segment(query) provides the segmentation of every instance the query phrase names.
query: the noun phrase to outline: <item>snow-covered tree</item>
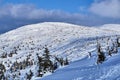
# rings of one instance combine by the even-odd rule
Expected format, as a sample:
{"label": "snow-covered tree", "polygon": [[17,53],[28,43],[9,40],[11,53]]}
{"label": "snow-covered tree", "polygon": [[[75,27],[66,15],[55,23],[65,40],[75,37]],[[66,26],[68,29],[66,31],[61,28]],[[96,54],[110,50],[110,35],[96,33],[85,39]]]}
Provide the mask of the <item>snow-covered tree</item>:
{"label": "snow-covered tree", "polygon": [[119,48],[120,46],[120,41],[119,43],[120,38],[117,38],[117,43]]}
{"label": "snow-covered tree", "polygon": [[43,75],[43,68],[42,64],[43,58],[41,57],[37,54],[37,63],[36,70],[37,68],[36,76],[38,77],[42,77]]}
{"label": "snow-covered tree", "polygon": [[98,57],[97,60],[97,64],[101,63],[106,60],[104,59],[106,58],[104,54],[101,50],[101,47],[99,43],[97,46]]}
{"label": "snow-covered tree", "polygon": [[1,62],[0,64],[0,80],[5,80],[5,78],[4,74],[6,71],[5,67]]}
{"label": "snow-covered tree", "polygon": [[33,76],[33,72],[31,70],[27,73],[26,74],[26,78],[27,80],[31,80],[32,76]]}
{"label": "snow-covered tree", "polygon": [[68,65],[69,63],[68,58],[66,58],[65,61],[64,65]]}
{"label": "snow-covered tree", "polygon": [[43,56],[43,62],[42,60],[44,69],[42,70],[49,71],[53,69],[53,63],[50,59],[50,55],[51,56],[49,52],[48,48],[45,48],[45,50]]}

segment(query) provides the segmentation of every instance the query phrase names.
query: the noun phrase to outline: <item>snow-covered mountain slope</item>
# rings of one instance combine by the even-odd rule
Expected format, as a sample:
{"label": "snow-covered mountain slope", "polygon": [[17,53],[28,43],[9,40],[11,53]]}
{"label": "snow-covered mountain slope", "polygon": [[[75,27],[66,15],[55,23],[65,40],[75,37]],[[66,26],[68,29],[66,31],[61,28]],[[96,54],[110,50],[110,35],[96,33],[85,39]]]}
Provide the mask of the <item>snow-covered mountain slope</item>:
{"label": "snow-covered mountain slope", "polygon": [[120,29],[120,25],[118,24],[106,24],[102,26],[101,25],[100,29],[109,30],[114,31],[118,31],[119,33]]}
{"label": "snow-covered mountain slope", "polygon": [[[74,61],[82,59],[85,57],[91,52],[96,50],[97,41],[100,40],[104,39],[105,43],[107,41],[110,36],[120,35],[120,31],[112,30],[111,28],[111,30],[100,28],[88,27],[75,25],[66,23],[52,22],[46,22],[42,23],[24,26],[15,30],[13,30],[4,34],[0,35],[0,56],[2,56],[4,54],[10,54],[14,52],[16,52],[17,53],[12,55],[14,56],[8,56],[5,58],[0,58],[0,62],[1,60],[5,65],[6,68],[9,72],[9,66],[12,66],[15,61],[16,61],[20,62],[25,60],[26,58],[27,55],[28,57],[31,53],[30,59],[35,61],[36,56],[37,52],[40,56],[41,55],[44,53],[45,46],[46,47],[50,50],[50,54],[56,56],[62,57],[65,58],[67,57],[70,62],[73,62],[68,66],[73,66],[73,68],[75,68],[79,62],[75,65],[73,65],[74,63]],[[33,66],[21,71],[21,72],[24,76],[26,72],[31,69],[34,73],[35,68],[36,69],[34,65]],[[85,61],[84,59],[83,63],[87,63],[87,58]],[[45,80],[49,80],[49,78],[45,78]],[[78,65],[78,70],[81,66]],[[71,80],[67,78],[66,78],[64,79],[67,80]],[[60,79],[52,79],[54,80],[58,80]],[[61,79],[59,80],[63,80],[63,78]],[[82,61],[80,61],[81,64],[82,62]],[[95,61],[92,62],[95,63]],[[60,71],[62,71],[61,68]],[[53,75],[54,76],[55,72]],[[23,79],[22,77],[21,80]],[[88,65],[90,65],[89,63]],[[72,79],[74,78],[70,78]],[[91,59],[90,60],[91,62]],[[67,70],[67,67],[66,68]],[[68,69],[69,71],[69,68]],[[64,73],[64,70],[63,71]]]}
{"label": "snow-covered mountain slope", "polygon": [[[87,39],[93,39],[97,37],[113,35],[118,34],[118,31],[116,34],[116,31],[112,31],[102,30],[100,29],[87,27],[74,25],[65,23],[60,23],[44,22],[46,23],[35,24],[21,27],[21,28],[11,31],[0,36],[0,48],[1,50],[4,46],[5,47],[4,50],[1,51],[10,53],[10,51],[12,51],[14,47],[19,46],[20,46],[22,50],[18,51],[18,54],[22,56],[24,56],[20,54],[26,54],[24,53],[30,52],[29,49],[31,48],[38,48],[38,46],[41,50],[40,51],[46,46],[50,49],[51,53],[57,55],[62,54],[64,56],[69,56],[70,61],[71,60],[76,59],[76,56],[73,54],[79,55],[77,56],[81,56],[84,54],[79,54],[80,48],[78,48],[87,45],[88,47],[87,41],[91,41]],[[27,49],[27,52],[25,50],[24,52],[22,51],[26,49]],[[24,47],[21,46],[25,45],[24,46]],[[33,44],[35,45],[32,45]],[[29,48],[28,47],[29,45]]]}

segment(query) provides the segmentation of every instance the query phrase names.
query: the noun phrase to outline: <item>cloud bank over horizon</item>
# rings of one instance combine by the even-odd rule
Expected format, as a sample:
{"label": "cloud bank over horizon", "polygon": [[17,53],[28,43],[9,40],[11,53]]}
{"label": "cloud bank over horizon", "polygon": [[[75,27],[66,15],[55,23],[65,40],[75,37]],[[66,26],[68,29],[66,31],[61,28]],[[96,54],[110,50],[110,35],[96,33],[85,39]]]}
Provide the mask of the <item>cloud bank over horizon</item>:
{"label": "cloud bank over horizon", "polygon": [[100,2],[98,1],[94,3],[90,6],[90,10],[91,12],[100,16],[112,18],[120,18],[120,0],[104,0]]}
{"label": "cloud bank over horizon", "polygon": [[79,10],[82,10],[86,12],[86,13],[77,12],[73,12],[73,13],[67,11],[56,9],[45,9],[36,7],[34,4],[11,4],[13,3],[7,4],[0,6],[0,33],[5,32],[12,29],[19,27],[24,25],[37,23],[42,22],[65,22],[75,24],[87,26],[96,26],[106,24],[120,24],[120,14],[119,16],[120,10],[120,0],[95,0],[88,8],[84,8],[84,6]]}

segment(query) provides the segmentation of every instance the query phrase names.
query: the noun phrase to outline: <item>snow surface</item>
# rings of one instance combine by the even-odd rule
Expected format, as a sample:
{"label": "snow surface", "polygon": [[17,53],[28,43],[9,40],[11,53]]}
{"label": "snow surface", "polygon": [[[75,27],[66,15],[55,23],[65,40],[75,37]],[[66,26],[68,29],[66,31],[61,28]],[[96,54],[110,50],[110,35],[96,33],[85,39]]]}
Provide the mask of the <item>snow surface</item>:
{"label": "snow surface", "polygon": [[[53,74],[46,77],[44,77],[40,80],[120,80],[120,72],[119,74],[120,70],[120,48],[118,54],[115,55],[109,58],[102,64],[97,65],[95,64],[96,58],[96,56],[94,55],[92,55],[92,58],[90,58],[86,57],[80,60],[73,62],[69,65],[64,68],[60,69],[59,69],[54,73]],[[40,79],[35,79],[38,80]]]}
{"label": "snow surface", "polygon": [[[15,30],[13,30],[4,34],[0,35],[0,54],[6,52],[9,54],[14,48],[15,47],[19,46],[20,50],[17,51],[18,54],[14,55],[13,57],[9,57],[4,59],[0,58],[0,61],[7,62],[11,61],[13,62],[17,59],[18,62],[23,60],[26,58],[25,56],[29,55],[31,52],[32,54],[31,60],[35,58],[35,54],[38,53],[43,54],[44,47],[46,47],[47,46],[50,51],[51,54],[54,55],[64,57],[64,58],[67,57],[71,63],[71,64],[63,68],[58,69],[55,73],[54,73],[49,76],[43,77],[42,80],[107,80],[120,80],[120,74],[118,75],[117,75],[120,70],[119,67],[120,67],[119,62],[119,54],[116,55],[112,57],[103,64],[105,65],[101,65],[97,66],[95,63],[96,59],[97,58],[93,56],[93,58],[88,58],[87,55],[91,52],[95,53],[97,40],[103,38],[104,38],[104,41],[106,41],[108,37],[118,35],[120,35],[120,25],[115,25],[111,24],[109,25],[105,25],[99,28],[75,25],[66,23],[54,22],[46,22],[42,23],[24,26]],[[31,69],[34,70],[35,70],[35,66],[31,67],[26,70],[22,71],[23,74]],[[40,78],[35,78],[38,80],[40,79],[41,80]],[[8,68],[7,65],[6,63],[6,68]],[[115,75],[113,76],[111,78],[111,75]],[[115,28],[112,27],[115,26]],[[115,60],[116,64],[114,62]],[[3,48],[4,46],[4,50]]]}
{"label": "snow surface", "polygon": [[120,29],[120,25],[118,24],[104,24],[106,25],[100,26],[100,29],[109,30],[114,31],[118,31],[119,33]]}
{"label": "snow surface", "polygon": [[[84,53],[81,52],[85,50],[83,46],[91,46],[90,43],[92,43],[91,40],[94,42],[93,40],[94,40],[98,37],[107,36],[111,35],[120,34],[120,31],[119,33],[115,31],[111,31],[103,30],[100,29],[87,27],[75,25],[65,23],[53,22],[55,23],[50,22],[46,22],[44,23],[36,24],[24,26],[15,30],[13,30],[0,36],[0,50],[3,46],[7,46],[3,52],[10,52],[13,48],[14,47],[20,45],[22,49],[22,51],[19,51],[19,57],[26,53],[30,51],[28,47],[29,46],[31,48],[35,48],[39,47],[41,49],[41,53],[43,48],[43,47],[48,46],[52,54],[66,56],[68,56],[69,60],[75,61],[73,60],[76,59],[77,56],[83,56]],[[25,46],[27,50],[24,51],[23,45]],[[32,42],[32,40],[35,45],[30,44],[30,42]],[[16,56],[18,56],[17,54]],[[81,53],[83,54],[80,54]],[[85,54],[86,56],[86,53]]]}

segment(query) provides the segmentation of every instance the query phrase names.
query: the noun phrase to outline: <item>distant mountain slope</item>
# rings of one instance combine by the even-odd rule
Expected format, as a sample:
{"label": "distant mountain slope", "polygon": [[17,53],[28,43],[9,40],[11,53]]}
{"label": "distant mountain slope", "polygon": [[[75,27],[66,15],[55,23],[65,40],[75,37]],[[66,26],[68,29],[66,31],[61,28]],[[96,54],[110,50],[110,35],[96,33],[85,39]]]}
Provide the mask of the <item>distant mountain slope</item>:
{"label": "distant mountain slope", "polygon": [[120,31],[120,25],[118,24],[106,24],[102,26],[101,25],[100,29],[108,30],[115,31]]}

